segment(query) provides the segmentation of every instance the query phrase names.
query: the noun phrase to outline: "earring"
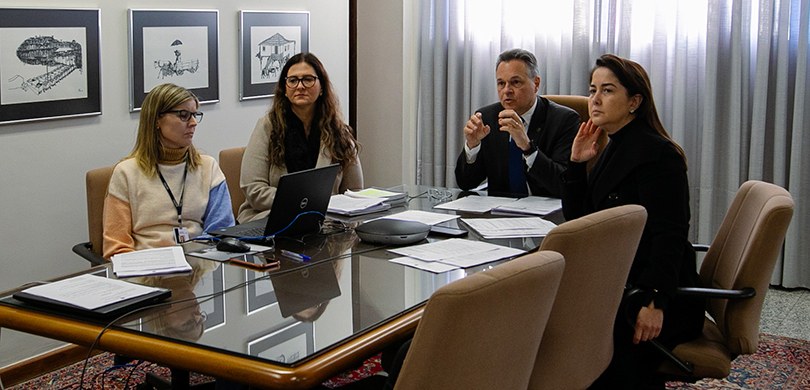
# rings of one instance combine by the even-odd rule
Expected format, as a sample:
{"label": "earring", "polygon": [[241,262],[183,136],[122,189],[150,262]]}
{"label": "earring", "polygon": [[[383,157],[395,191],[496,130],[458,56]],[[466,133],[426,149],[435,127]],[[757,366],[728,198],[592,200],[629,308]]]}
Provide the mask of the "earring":
{"label": "earring", "polygon": [[635,109],[630,109],[629,113],[632,114],[634,114]]}

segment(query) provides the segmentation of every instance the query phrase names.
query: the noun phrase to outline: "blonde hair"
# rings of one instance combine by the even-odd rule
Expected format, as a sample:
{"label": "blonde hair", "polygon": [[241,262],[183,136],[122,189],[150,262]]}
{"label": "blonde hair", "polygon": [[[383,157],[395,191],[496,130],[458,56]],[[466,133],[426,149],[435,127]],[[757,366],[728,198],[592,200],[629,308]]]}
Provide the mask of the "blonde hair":
{"label": "blonde hair", "polygon": [[[199,108],[199,100],[195,94],[183,87],[169,83],[156,85],[147,95],[142,105],[141,109],[137,136],[135,145],[128,158],[135,158],[140,169],[149,177],[153,176],[157,173],[156,168],[161,152],[161,135],[157,125],[158,118],[165,112],[189,100],[193,99]],[[200,155],[192,143],[189,147],[187,157],[188,169],[192,171],[202,163]]]}

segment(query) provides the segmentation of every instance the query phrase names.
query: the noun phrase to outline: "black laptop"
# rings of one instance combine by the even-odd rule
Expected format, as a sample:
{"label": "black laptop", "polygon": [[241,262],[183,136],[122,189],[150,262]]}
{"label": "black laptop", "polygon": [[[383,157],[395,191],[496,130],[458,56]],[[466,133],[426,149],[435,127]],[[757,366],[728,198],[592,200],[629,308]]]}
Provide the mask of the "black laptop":
{"label": "black laptop", "polygon": [[340,164],[333,164],[328,166],[299,171],[283,175],[279,181],[269,217],[210,232],[210,234],[220,237],[234,237],[242,239],[256,239],[268,236],[287,236],[298,237],[319,231],[321,222],[324,220]]}

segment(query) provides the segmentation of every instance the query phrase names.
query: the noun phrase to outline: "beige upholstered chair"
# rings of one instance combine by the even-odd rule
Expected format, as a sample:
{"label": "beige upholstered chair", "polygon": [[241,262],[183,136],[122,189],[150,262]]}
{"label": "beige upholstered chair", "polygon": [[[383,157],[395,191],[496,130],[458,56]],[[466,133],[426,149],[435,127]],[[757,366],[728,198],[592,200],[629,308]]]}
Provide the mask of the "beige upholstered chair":
{"label": "beige upholstered chair", "polygon": [[675,356],[692,366],[693,372],[689,374],[668,361],[658,370],[663,374],[683,380],[691,381],[702,378],[724,378],[729,375],[731,361],[741,354],[751,354],[757,351],[761,310],[776,260],[781,250],[787,228],[793,215],[794,203],[790,194],[783,188],[774,184],[752,180],[742,184],[735,196],[716,235],[707,250],[699,272],[704,289],[681,288],[679,293],[700,294],[709,297],[707,312],[715,321],[706,318],[701,338],[677,346],[673,351]]}
{"label": "beige upholstered chair", "polygon": [[588,96],[572,95],[544,95],[544,97],[556,103],[573,109],[579,114],[583,122],[587,121],[589,119],[588,102]]}
{"label": "beige upholstered chair", "polygon": [[91,170],[86,173],[86,192],[89,241],[77,244],[73,248],[74,253],[79,255],[86,259],[93,265],[103,264],[105,261],[102,256],[103,252],[103,207],[109,183],[114,167],[115,166],[108,166]]}
{"label": "beige upholstered chair", "polygon": [[245,197],[240,187],[241,165],[245,147],[237,147],[222,150],[219,154],[219,165],[225,176],[231,199],[234,217],[238,216],[239,206],[245,201]]}
{"label": "beige upholstered chair", "polygon": [[395,385],[396,390],[465,389],[525,389],[534,363],[534,359],[564,267],[563,257],[558,253],[546,251],[530,254],[451,283],[437,290],[429,299]]}
{"label": "beige upholstered chair", "polygon": [[609,364],[613,350],[613,327],[631,265],[647,219],[647,212],[643,207],[636,205],[626,205],[601,211],[561,224],[550,231],[541,244],[540,250],[549,250],[559,252],[565,257],[566,267],[543,338],[538,350],[529,389],[585,389],[594,382]]}

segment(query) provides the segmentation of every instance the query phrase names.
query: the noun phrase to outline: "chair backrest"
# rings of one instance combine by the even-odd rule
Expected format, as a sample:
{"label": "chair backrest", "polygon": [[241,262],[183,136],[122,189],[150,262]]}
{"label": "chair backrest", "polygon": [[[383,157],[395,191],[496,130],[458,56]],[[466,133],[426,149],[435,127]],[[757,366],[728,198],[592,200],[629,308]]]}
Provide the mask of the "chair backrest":
{"label": "chair backrest", "polygon": [[90,250],[99,256],[103,256],[103,209],[109,183],[111,176],[113,172],[114,166],[108,166],[90,170],[86,174],[86,192],[89,241],[91,245]]}
{"label": "chair backrest", "polygon": [[609,364],[613,350],[613,327],[631,265],[647,219],[647,211],[640,205],[625,205],[601,211],[563,223],[551,230],[543,240],[540,249],[559,252],[565,257],[566,267],[535,362],[529,389],[585,389],[593,383]]}
{"label": "chair backrest", "polygon": [[245,196],[240,187],[241,165],[245,147],[235,147],[220,151],[219,156],[219,165],[226,179],[232,204],[233,213],[234,217],[238,216],[239,208],[245,200]]}
{"label": "chair backrest", "polygon": [[396,390],[409,389],[525,389],[534,363],[534,359],[564,267],[564,258],[559,254],[548,250],[530,254],[451,283],[437,290],[429,299],[395,385]]}
{"label": "chair backrest", "polygon": [[790,193],[778,185],[754,180],[743,183],[737,192],[701,264],[700,275],[703,286],[716,288],[733,289],[752,287],[757,291],[754,298],[730,300],[711,299],[707,310],[723,333],[732,356],[755,353],[757,347],[761,310],[775,264],[783,243],[793,213],[794,203]]}
{"label": "chair backrest", "polygon": [[589,119],[588,102],[588,96],[572,95],[544,95],[542,96],[556,103],[573,109],[579,114],[583,122],[585,122]]}

